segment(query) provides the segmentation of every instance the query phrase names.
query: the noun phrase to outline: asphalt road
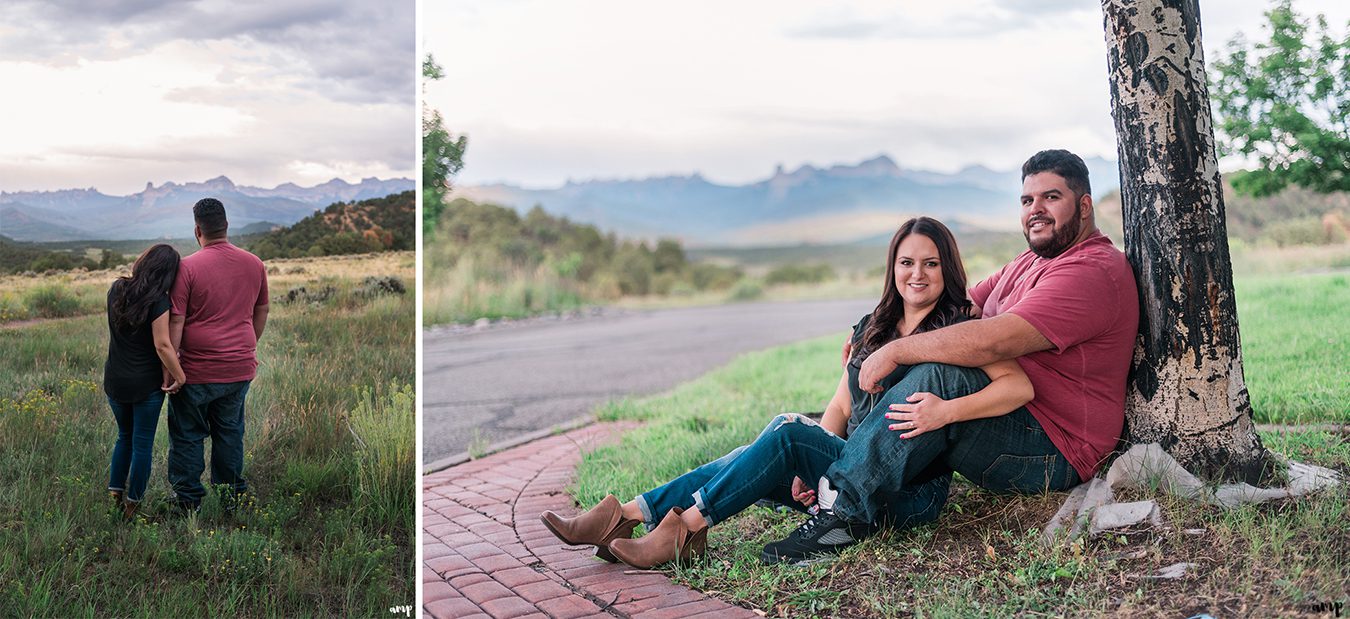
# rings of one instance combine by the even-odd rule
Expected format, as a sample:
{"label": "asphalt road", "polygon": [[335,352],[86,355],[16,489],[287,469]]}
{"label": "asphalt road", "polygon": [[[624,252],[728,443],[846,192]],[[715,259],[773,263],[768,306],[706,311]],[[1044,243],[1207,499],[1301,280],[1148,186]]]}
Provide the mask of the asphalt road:
{"label": "asphalt road", "polygon": [[737,303],[719,306],[647,311],[450,333],[429,332],[424,336],[423,381],[423,462],[429,464],[467,452],[471,443],[493,444],[575,420],[614,397],[660,393],[728,362],[739,354],[833,333],[843,335],[863,314],[874,308],[875,300]]}

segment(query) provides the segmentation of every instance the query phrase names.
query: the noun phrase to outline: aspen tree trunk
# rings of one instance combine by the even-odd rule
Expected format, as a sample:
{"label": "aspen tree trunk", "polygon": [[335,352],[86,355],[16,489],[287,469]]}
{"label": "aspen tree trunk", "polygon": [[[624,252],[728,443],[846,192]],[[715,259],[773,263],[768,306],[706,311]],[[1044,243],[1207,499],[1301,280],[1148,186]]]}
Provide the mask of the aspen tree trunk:
{"label": "aspen tree trunk", "polygon": [[1132,443],[1158,443],[1183,466],[1200,477],[1214,481],[1265,482],[1271,470],[1270,458],[1256,432],[1244,378],[1221,185],[1217,162],[1201,40],[1198,0],[1102,0],[1111,84],[1112,112],[1117,130],[1126,255],[1136,272],[1141,301],[1140,336],[1137,340],[1126,405],[1126,440]]}

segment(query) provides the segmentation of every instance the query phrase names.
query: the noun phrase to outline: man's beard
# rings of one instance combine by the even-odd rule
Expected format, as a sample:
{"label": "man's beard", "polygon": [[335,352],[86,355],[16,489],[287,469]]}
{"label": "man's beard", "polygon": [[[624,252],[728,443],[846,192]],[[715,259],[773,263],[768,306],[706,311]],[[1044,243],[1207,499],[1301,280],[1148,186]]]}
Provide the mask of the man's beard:
{"label": "man's beard", "polygon": [[1024,237],[1027,241],[1029,249],[1040,258],[1050,259],[1056,257],[1072,246],[1082,227],[1082,221],[1075,213],[1063,227],[1053,227],[1053,232],[1050,238],[1037,242],[1031,242],[1029,229],[1024,228]]}

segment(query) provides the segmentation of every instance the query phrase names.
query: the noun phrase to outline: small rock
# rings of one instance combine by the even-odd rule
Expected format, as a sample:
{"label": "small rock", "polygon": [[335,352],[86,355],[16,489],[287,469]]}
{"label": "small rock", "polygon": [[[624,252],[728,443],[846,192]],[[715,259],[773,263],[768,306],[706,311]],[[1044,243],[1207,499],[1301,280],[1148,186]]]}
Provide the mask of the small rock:
{"label": "small rock", "polygon": [[1090,533],[1094,535],[1107,531],[1129,528],[1142,524],[1154,526],[1162,526],[1161,513],[1155,502],[1150,500],[1127,503],[1113,503],[1099,506],[1092,513],[1091,520]]}
{"label": "small rock", "polygon": [[1161,569],[1155,574],[1147,578],[1156,579],[1178,579],[1185,575],[1186,571],[1199,566],[1197,564],[1184,562],[1179,562]]}
{"label": "small rock", "polygon": [[476,320],[473,325],[475,329],[480,329],[487,328],[491,323],[490,319],[483,317]]}

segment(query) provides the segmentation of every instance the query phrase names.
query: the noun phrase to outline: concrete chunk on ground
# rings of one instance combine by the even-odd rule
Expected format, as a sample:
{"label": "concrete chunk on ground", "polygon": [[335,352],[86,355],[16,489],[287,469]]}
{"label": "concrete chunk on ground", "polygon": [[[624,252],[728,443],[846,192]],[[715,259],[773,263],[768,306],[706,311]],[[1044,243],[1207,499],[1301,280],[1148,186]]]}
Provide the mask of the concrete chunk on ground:
{"label": "concrete chunk on ground", "polygon": [[1067,528],[1067,539],[1072,540],[1086,532],[1093,535],[1108,531],[1132,527],[1146,521],[1155,527],[1163,524],[1160,510],[1153,500],[1119,504],[1114,502],[1114,491],[1125,488],[1158,488],[1169,494],[1199,501],[1227,509],[1241,505],[1296,497],[1343,483],[1338,473],[1330,469],[1289,460],[1278,454],[1287,464],[1289,484],[1286,488],[1258,488],[1245,483],[1212,485],[1205,483],[1184,468],[1157,444],[1134,445],[1116,460],[1103,477],[1098,476],[1073,489],[1060,509],[1051,519],[1043,531],[1043,541],[1048,544],[1057,540]]}

